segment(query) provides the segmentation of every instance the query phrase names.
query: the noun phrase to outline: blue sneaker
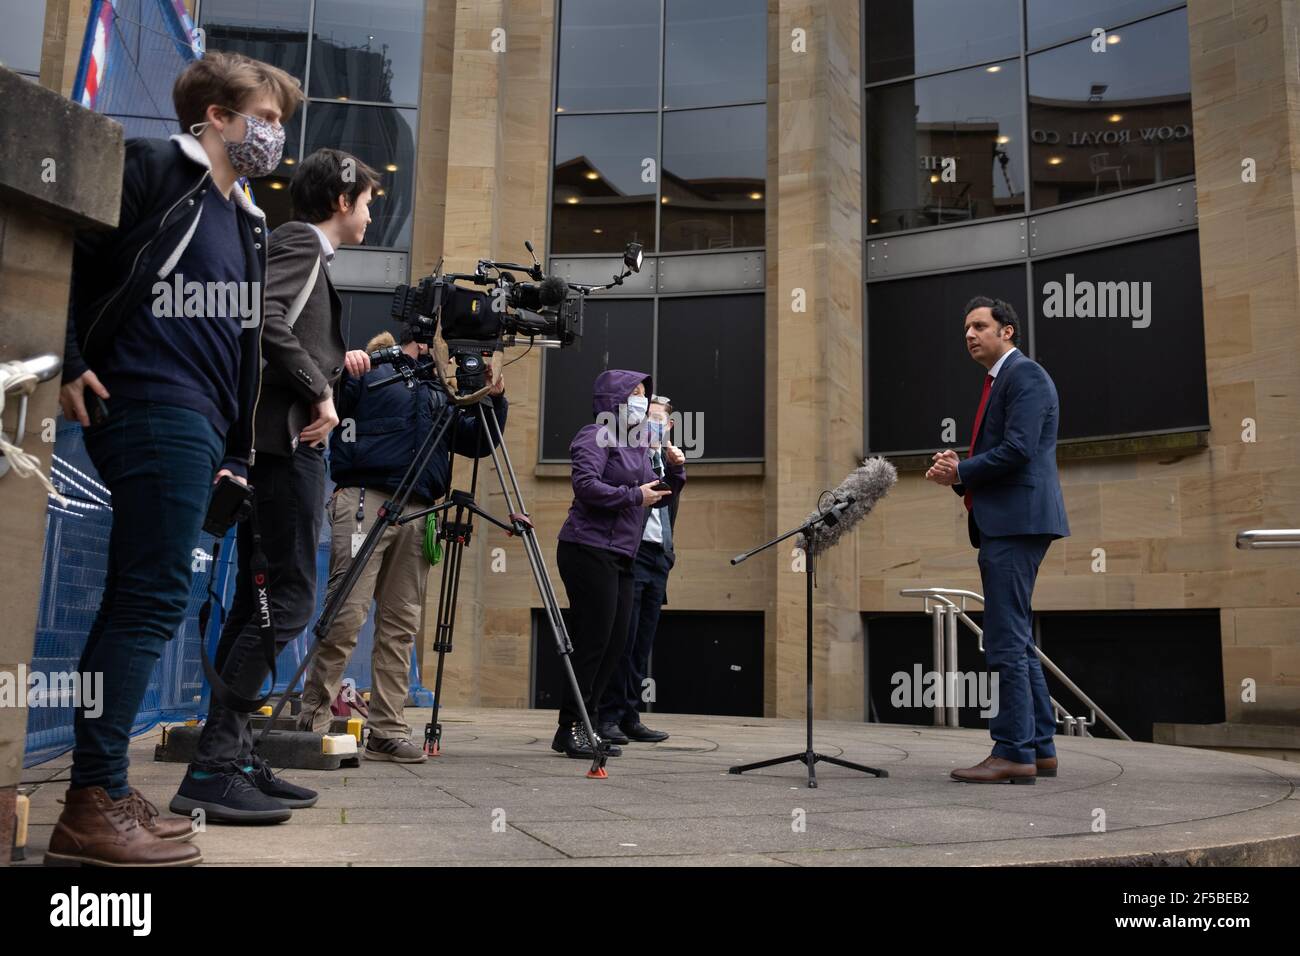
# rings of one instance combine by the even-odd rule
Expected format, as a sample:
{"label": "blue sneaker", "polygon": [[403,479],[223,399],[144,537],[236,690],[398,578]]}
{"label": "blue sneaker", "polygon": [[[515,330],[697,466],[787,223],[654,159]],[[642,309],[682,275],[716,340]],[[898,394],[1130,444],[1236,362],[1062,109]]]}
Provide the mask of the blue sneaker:
{"label": "blue sneaker", "polygon": [[219,771],[207,772],[190,767],[169,806],[173,813],[190,816],[194,810],[203,811],[205,821],[236,824],[271,824],[287,821],[292,815],[292,810],[282,802],[264,794],[255,784],[251,774],[231,763]]}
{"label": "blue sneaker", "polygon": [[278,777],[264,760],[254,752],[251,758],[252,769],[251,774],[254,784],[261,793],[277,800],[291,809],[304,809],[313,806],[318,800],[319,796],[317,792],[288,782]]}

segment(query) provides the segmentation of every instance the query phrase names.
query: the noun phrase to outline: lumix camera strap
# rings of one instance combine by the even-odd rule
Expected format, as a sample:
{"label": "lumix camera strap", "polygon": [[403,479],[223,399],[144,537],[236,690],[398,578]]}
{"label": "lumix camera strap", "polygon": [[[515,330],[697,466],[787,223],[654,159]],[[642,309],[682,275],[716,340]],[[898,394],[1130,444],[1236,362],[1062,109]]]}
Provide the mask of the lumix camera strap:
{"label": "lumix camera strap", "polygon": [[223,539],[233,525],[242,520],[249,520],[252,546],[248,571],[262,651],[271,677],[271,691],[259,698],[247,698],[235,692],[224,680],[202,646],[200,652],[205,676],[211,689],[212,700],[230,710],[238,712],[255,712],[266,704],[274,690],[276,679],[276,645],[269,594],[269,566],[262,548],[253,489],[223,476],[214,494],[203,529],[215,536],[205,601],[199,612],[198,621],[201,641],[205,641],[213,603],[220,609],[213,587],[213,580]]}

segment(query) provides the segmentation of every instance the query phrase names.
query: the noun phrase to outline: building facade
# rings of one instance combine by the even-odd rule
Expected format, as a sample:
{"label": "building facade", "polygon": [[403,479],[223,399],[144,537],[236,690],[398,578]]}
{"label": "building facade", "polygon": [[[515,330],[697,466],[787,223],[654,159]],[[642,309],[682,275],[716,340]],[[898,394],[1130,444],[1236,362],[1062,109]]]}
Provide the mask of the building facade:
{"label": "building facade", "polygon": [[[1006,298],[1023,318],[1020,347],[1050,371],[1061,393],[1061,477],[1073,536],[1051,547],[1034,593],[1042,647],[1136,739],[1174,739],[1180,725],[1225,724],[1214,744],[1263,751],[1270,728],[1300,726],[1300,569],[1291,551],[1236,551],[1237,531],[1300,522],[1297,193],[1290,160],[1300,135],[1291,105],[1300,97],[1300,5],[1292,0],[710,0],[204,0],[190,7],[210,49],[236,49],[283,66],[302,80],[310,100],[291,126],[284,167],[257,191],[273,222],[288,215],[283,186],[300,156],[325,143],[355,152],[386,176],[367,247],[342,250],[335,268],[354,348],[385,326],[392,287],[443,268],[469,272],[481,256],[519,261],[530,239],[552,271],[582,282],[609,281],[628,240],[645,246],[646,268],[622,287],[589,302],[581,348],[508,354],[509,450],[554,578],[554,540],[569,505],[567,441],[590,417],[590,381],[605,366],[644,369],[683,414],[680,441],[691,455],[675,540],[679,556],[654,660],[656,708],[791,717],[804,712],[804,577],[788,544],[735,567],[728,559],[793,527],[867,454],[890,456],[901,472],[896,488],[817,568],[814,663],[819,717],[929,722],[930,713],[891,706],[890,675],[929,659],[930,622],[901,588],[981,588],[959,498],[922,480],[925,458],[945,446],[965,450],[983,376],[961,346],[962,304],[975,293]],[[553,706],[554,650],[522,548],[494,528],[480,526],[467,556],[445,703]],[[85,22],[85,0],[46,0],[42,57],[15,65],[67,95]],[[494,474],[479,476],[480,501],[495,514],[505,510]],[[433,643],[434,587],[423,644]]]}

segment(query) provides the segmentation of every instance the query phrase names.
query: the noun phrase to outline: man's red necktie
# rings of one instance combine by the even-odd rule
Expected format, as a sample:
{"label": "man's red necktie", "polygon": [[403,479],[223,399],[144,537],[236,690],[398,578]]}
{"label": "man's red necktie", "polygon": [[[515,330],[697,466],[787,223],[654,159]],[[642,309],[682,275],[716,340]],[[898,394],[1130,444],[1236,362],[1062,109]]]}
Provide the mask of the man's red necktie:
{"label": "man's red necktie", "polygon": [[[975,419],[970,444],[969,458],[974,454],[974,448],[981,425],[990,392],[994,379],[993,375],[987,375],[982,390],[981,398]],[[964,496],[965,507],[968,512],[972,510],[972,497],[971,492],[967,491]]]}

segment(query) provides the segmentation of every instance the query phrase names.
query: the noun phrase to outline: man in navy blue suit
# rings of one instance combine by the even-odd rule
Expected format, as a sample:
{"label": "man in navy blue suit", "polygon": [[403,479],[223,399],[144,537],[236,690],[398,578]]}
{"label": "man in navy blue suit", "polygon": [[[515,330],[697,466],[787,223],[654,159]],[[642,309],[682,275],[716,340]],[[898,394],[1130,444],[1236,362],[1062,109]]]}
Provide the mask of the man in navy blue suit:
{"label": "man in navy blue suit", "polygon": [[968,514],[968,530],[972,546],[977,547],[985,602],[983,638],[988,665],[998,674],[997,713],[990,719],[993,753],[977,766],[951,772],[956,780],[973,783],[1034,783],[1037,776],[1056,776],[1055,721],[1042,669],[1034,649],[1031,598],[1038,569],[1052,540],[1069,534],[1055,456],[1059,415],[1058,395],[1048,372],[1017,349],[1019,322],[1010,303],[978,296],[965,306],[965,342],[973,359],[988,369],[973,429],[970,456],[962,462],[951,449],[937,454],[925,477],[962,495]]}

